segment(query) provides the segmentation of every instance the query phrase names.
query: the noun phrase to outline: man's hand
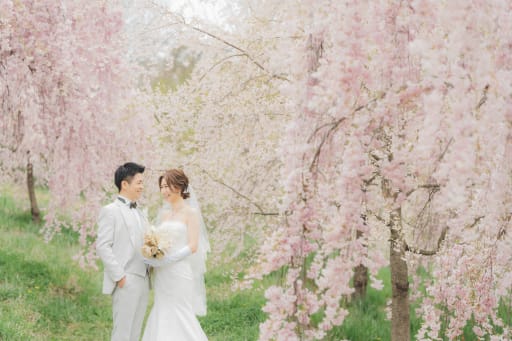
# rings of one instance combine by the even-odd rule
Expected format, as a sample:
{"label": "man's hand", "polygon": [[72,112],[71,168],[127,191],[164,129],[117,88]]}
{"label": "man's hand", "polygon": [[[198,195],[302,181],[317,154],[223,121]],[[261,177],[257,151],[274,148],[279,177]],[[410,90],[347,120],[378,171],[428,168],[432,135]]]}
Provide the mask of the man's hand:
{"label": "man's hand", "polygon": [[124,276],[121,280],[117,281],[117,287],[122,288],[123,288],[124,284],[125,286],[126,280],[126,276]]}

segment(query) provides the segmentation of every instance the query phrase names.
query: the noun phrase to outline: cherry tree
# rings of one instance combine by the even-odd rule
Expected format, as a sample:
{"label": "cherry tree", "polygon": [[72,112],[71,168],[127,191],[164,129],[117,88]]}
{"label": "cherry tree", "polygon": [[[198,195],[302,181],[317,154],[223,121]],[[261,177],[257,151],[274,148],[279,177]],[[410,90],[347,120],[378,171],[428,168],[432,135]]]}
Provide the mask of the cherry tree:
{"label": "cherry tree", "polygon": [[[180,140],[182,150],[173,155],[174,162],[186,164],[200,180],[204,202],[221,214],[214,220],[232,219],[233,225],[252,222],[250,212],[275,212],[278,205],[280,221],[265,221],[270,237],[263,242],[251,278],[257,278],[282,268],[287,272],[285,285],[269,287],[265,309],[270,318],[261,326],[261,339],[322,339],[331,328],[342,323],[348,312],[341,300],[355,290],[349,285],[355,269],[364,265],[370,272],[373,287],[383,286],[375,276],[380,268],[389,264],[392,275],[392,340],[409,340],[409,300],[419,299],[424,323],[416,338],[437,339],[444,335],[455,339],[469,319],[474,318],[476,335],[510,334],[496,314],[500,298],[509,294],[510,238],[506,232],[510,222],[510,28],[510,5],[505,2],[455,2],[433,4],[427,1],[343,2],[245,2],[239,7],[248,10],[218,29],[163,9],[163,19],[180,34],[180,42],[202,53],[190,80],[158,101],[159,117],[166,132],[162,141]],[[427,257],[433,270],[424,295],[409,296],[420,282],[408,280],[410,271]],[[249,137],[245,145],[239,136]],[[271,198],[284,192],[282,199]],[[270,172],[261,172],[270,165]]]}
{"label": "cherry tree", "polygon": [[[278,213],[278,201],[282,194],[279,178],[282,165],[277,153],[278,142],[289,116],[278,87],[285,80],[281,72],[274,72],[265,66],[270,58],[266,53],[268,45],[276,43],[260,36],[257,27],[240,26],[236,18],[226,18],[222,25],[202,20],[184,17],[180,11],[172,11],[165,6],[147,3],[142,8],[152,13],[150,27],[143,27],[139,35],[144,35],[141,45],[153,40],[152,45],[160,45],[163,31],[173,35],[173,44],[186,50],[194,64],[193,70],[184,83],[178,85],[175,90],[154,94],[159,133],[161,169],[182,166],[190,178],[202,205],[214,245],[213,259],[221,262],[221,256],[236,257],[241,251],[250,252],[250,245],[258,245],[270,226],[274,226]],[[171,65],[185,61],[174,59],[170,53],[163,59]],[[240,34],[243,29],[254,31]],[[174,149],[168,146],[175,140]],[[237,31],[229,29],[236,26]]]}
{"label": "cherry tree", "polygon": [[[106,194],[113,191],[112,176],[115,167],[129,159],[142,162],[151,152],[148,137],[152,135],[151,102],[137,87],[133,76],[139,73],[137,66],[129,63],[124,57],[126,48],[122,8],[114,2],[100,1],[77,1],[73,2],[0,0],[0,93],[2,113],[0,120],[2,132],[0,144],[0,164],[3,180],[19,179],[22,173],[34,171],[36,180],[48,187],[51,199],[45,213],[45,233],[48,238],[65,226],[79,232],[82,245],[90,245],[95,235],[95,220],[98,209]],[[84,247],[79,260],[93,265],[95,257],[92,248]]]}
{"label": "cherry tree", "polygon": [[[140,34],[127,45],[123,35],[121,10],[108,2],[64,4],[2,1],[1,6],[0,68],[3,134],[0,160],[5,176],[25,167],[27,151],[36,165],[43,168],[52,199],[46,218],[51,232],[60,224],[60,212],[73,212],[71,226],[80,232],[84,244],[94,235],[94,215],[104,195],[105,182],[116,165],[128,158],[151,162],[153,171],[182,165],[191,177],[208,217],[217,226],[213,234],[220,250],[233,237],[253,236],[262,246],[249,279],[257,279],[279,269],[286,273],[284,284],[266,290],[268,319],[261,326],[261,340],[325,339],[332,328],[342,324],[349,311],[343,303],[355,290],[349,283],[357,266],[367,267],[373,287],[383,286],[375,277],[380,268],[390,265],[392,280],[391,322],[393,340],[409,340],[409,301],[417,298],[424,323],[416,339],[456,338],[470,319],[474,320],[473,332],[480,337],[496,335],[511,337],[509,327],[496,316],[500,298],[508,296],[512,277],[507,265],[511,262],[510,212],[511,184],[511,81],[512,11],[507,1],[456,1],[433,3],[429,1],[271,1],[240,1],[237,16],[226,18],[221,26],[193,20],[152,2],[159,15],[135,29]],[[147,96],[132,85],[141,73],[126,64],[123,56],[152,65],[155,50],[142,48],[162,37],[153,33],[160,29],[174,36],[176,46],[186,46],[197,59],[189,79],[172,91]],[[415,290],[420,280],[409,281],[410,271],[427,257],[431,270],[424,296]],[[147,146],[145,136],[155,136],[158,146]],[[169,44],[155,44],[159,53],[165,54]],[[152,130],[152,114],[158,122],[158,131]]]}
{"label": "cherry tree", "polygon": [[[510,337],[510,331],[496,315],[500,298],[510,294],[510,237],[506,230],[510,226],[511,170],[511,67],[510,4],[504,1],[431,3],[427,1],[341,2],[316,1],[299,5],[287,2],[271,3],[272,16],[267,18],[270,30],[284,37],[296,37],[293,44],[281,44],[274,52],[274,58],[294,65],[283,91],[295,113],[282,139],[281,150],[286,193],[281,211],[285,217],[282,224],[262,246],[260,259],[255,269],[256,277],[284,268],[287,272],[285,285],[269,287],[266,294],[268,319],[261,327],[260,339],[322,339],[333,326],[342,324],[348,312],[341,299],[353,293],[350,283],[354,267],[363,263],[373,276],[387,263],[379,245],[388,244],[392,283],[392,340],[409,340],[409,267],[414,265],[416,255],[428,256],[434,269],[420,311],[424,322],[417,339],[456,338],[470,319],[474,318],[476,336],[495,335]],[[380,283],[374,278],[372,284],[379,287]]]}

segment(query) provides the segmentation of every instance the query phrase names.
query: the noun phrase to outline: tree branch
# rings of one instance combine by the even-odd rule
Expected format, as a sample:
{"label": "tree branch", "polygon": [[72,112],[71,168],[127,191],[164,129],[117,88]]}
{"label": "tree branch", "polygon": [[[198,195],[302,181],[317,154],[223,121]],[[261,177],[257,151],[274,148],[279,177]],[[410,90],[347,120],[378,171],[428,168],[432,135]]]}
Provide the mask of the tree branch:
{"label": "tree branch", "polygon": [[426,189],[434,193],[440,190],[440,185],[436,184],[423,184],[425,185],[420,185],[406,193],[406,197],[408,197],[412,194],[419,189]]}
{"label": "tree branch", "polygon": [[[340,124],[346,120],[346,116],[336,120],[336,121],[324,124],[316,128],[310,136],[306,142],[310,143],[314,136],[319,133],[322,129],[330,126],[329,130],[325,133],[316,151],[312,161],[309,168],[311,172],[316,166],[317,166],[321,151],[323,146],[327,140],[336,130],[340,125]],[[352,115],[363,109],[368,108],[369,105],[379,99],[376,97],[364,104],[357,107],[352,111]]]}
{"label": "tree branch", "polygon": [[451,137],[447,144],[445,148],[438,158],[437,163],[439,163],[444,157],[444,156],[446,153],[449,147],[453,142],[454,141],[453,137]]}
{"label": "tree branch", "polygon": [[[286,81],[290,81],[285,77],[274,74],[268,70],[245,50],[242,48],[220,37],[201,28],[187,23],[183,17],[167,9],[166,12],[177,19],[182,25],[187,27],[195,31],[206,35],[240,52],[245,56],[255,65],[263,71],[268,74],[273,78],[275,78]],[[158,6],[158,4],[153,3],[153,4]]]}
{"label": "tree branch", "polygon": [[281,215],[277,212],[267,212],[269,213],[261,212],[252,212],[250,213],[254,215],[269,216],[278,216]]}
{"label": "tree branch", "polygon": [[508,217],[505,219],[505,223],[503,225],[500,229],[497,236],[497,240],[498,240],[502,239],[505,235],[507,231],[507,227],[511,221],[512,217],[512,213],[509,213]]}
{"label": "tree branch", "polygon": [[[440,187],[438,184],[424,184],[426,185],[421,185],[413,189],[406,193],[406,197],[408,197],[417,190],[421,188],[425,189],[429,189],[435,192],[439,191]],[[453,143],[454,139],[455,138],[451,137],[444,149],[439,156],[436,161],[436,162],[433,172],[432,170],[432,174],[436,171],[437,167],[441,161],[444,157],[448,150],[449,146]]]}
{"label": "tree branch", "polygon": [[438,253],[439,249],[440,249],[441,245],[445,238],[447,233],[448,227],[445,227],[442,231],[437,242],[437,246],[435,250],[427,250],[416,248],[410,247],[407,242],[404,241],[405,245],[405,250],[409,252],[426,256],[432,256]]}
{"label": "tree branch", "polygon": [[[445,227],[442,231],[437,243],[437,246],[435,250],[427,250],[416,248],[410,246],[405,242],[406,251],[426,256],[432,256],[438,253],[440,249],[442,243],[446,237],[448,227]],[[474,219],[474,220],[472,224],[468,226],[468,228],[472,228],[473,227],[480,222],[480,220],[484,218],[484,216],[479,216]]]}
{"label": "tree branch", "polygon": [[322,148],[324,144],[331,135],[337,128],[337,127],[347,118],[343,117],[332,124],[332,126],[324,136],[323,136],[321,141],[316,151],[310,166],[309,168],[311,172],[315,167],[319,166],[318,165],[318,162]]}
{"label": "tree branch", "polygon": [[[384,218],[370,210],[371,209],[367,209],[366,212],[374,216],[376,219],[385,224],[387,224],[386,220]],[[366,218],[366,215],[365,216]]]}
{"label": "tree branch", "polygon": [[486,84],[485,88],[484,86],[482,97],[476,107],[477,110],[481,108],[486,102],[488,97],[487,96],[488,91],[490,86],[488,85],[490,84]]}
{"label": "tree branch", "polygon": [[203,172],[214,181],[229,189],[242,199],[244,199],[252,205],[256,207],[258,209],[259,213],[254,213],[252,214],[267,215],[278,215],[278,213],[270,212],[265,212],[265,211],[262,207],[262,206],[255,202],[247,196],[241,193],[237,190],[231,186],[227,184],[221,180],[216,178],[204,169],[201,169],[202,173]]}
{"label": "tree branch", "polygon": [[235,54],[228,56],[214,63],[199,79],[198,82],[201,82],[206,76],[206,75],[216,67],[221,64],[225,62],[225,61],[234,57],[237,57],[244,56],[244,54]]}

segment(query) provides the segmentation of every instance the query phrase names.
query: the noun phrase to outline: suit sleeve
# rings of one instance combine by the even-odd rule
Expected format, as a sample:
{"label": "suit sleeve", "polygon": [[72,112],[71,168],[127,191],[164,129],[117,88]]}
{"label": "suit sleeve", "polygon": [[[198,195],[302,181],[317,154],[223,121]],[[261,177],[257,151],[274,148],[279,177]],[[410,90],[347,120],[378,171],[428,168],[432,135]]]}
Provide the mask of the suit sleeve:
{"label": "suit sleeve", "polygon": [[125,275],[124,270],[117,260],[113,252],[115,221],[113,212],[105,207],[103,207],[100,212],[98,220],[98,231],[96,245],[96,250],[98,255],[103,261],[106,272],[112,280],[116,282],[122,279]]}

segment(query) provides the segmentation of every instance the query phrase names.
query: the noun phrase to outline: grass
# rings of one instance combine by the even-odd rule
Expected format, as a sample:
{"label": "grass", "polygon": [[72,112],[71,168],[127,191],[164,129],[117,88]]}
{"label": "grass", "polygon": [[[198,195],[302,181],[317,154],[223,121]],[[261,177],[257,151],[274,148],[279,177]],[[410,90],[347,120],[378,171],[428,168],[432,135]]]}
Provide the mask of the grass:
{"label": "grass", "polygon": [[[110,296],[101,294],[102,271],[81,269],[72,259],[79,247],[74,233],[64,230],[49,243],[45,243],[39,232],[40,227],[32,223],[28,207],[21,206],[21,200],[13,193],[3,189],[0,193],[0,288],[0,340],[109,340],[112,324]],[[237,292],[230,291],[232,266],[227,264],[210,268],[206,276],[208,303],[208,315],[199,319],[202,326],[210,341],[249,341],[258,339],[259,325],[266,317],[261,309],[265,302],[263,292],[265,287],[279,280],[279,272],[267,278],[254,289]],[[342,326],[334,328],[325,340],[379,341],[390,340],[390,323],[387,319],[385,307],[391,295],[389,269],[385,268],[379,274],[385,285],[381,292],[369,287],[366,299],[348,304],[349,314]],[[422,323],[414,314],[414,307],[411,307],[411,335],[415,335]],[[510,325],[510,303],[501,307],[499,315]],[[469,322],[460,340],[477,340]],[[44,207],[45,191],[38,193]]]}
{"label": "grass", "polygon": [[391,297],[390,275],[389,268],[383,268],[380,272],[378,277],[383,280],[385,286],[381,291],[368,287],[367,292],[367,297],[363,300],[357,300],[348,306],[349,314],[346,318],[342,326],[336,327],[329,333],[328,339],[335,340],[349,339],[353,341],[361,340],[370,341],[390,340],[391,326],[390,322],[386,317],[385,308],[389,297]]}
{"label": "grass", "polygon": [[96,271],[83,271],[71,260],[79,247],[63,234],[58,236],[50,243],[45,243],[39,233],[39,226],[32,224],[29,211],[23,213],[10,198],[2,195],[0,199],[0,242],[1,246],[0,255],[0,340],[105,340],[109,338],[110,302],[100,294],[100,277]]}
{"label": "grass", "polygon": [[[64,230],[49,243],[45,243],[39,232],[40,227],[32,223],[28,208],[21,207],[19,199],[15,200],[8,190],[2,189],[0,196],[0,293],[0,340],[109,340],[112,322],[110,296],[101,294],[102,271],[81,269],[72,259],[79,247],[72,232]],[[257,340],[259,325],[266,317],[261,310],[264,301],[262,290],[230,292],[230,273],[229,265],[210,269],[206,277],[206,282],[208,293],[208,315],[199,319],[210,340],[214,341],[245,340]],[[42,198],[44,207],[44,191],[37,195]]]}

